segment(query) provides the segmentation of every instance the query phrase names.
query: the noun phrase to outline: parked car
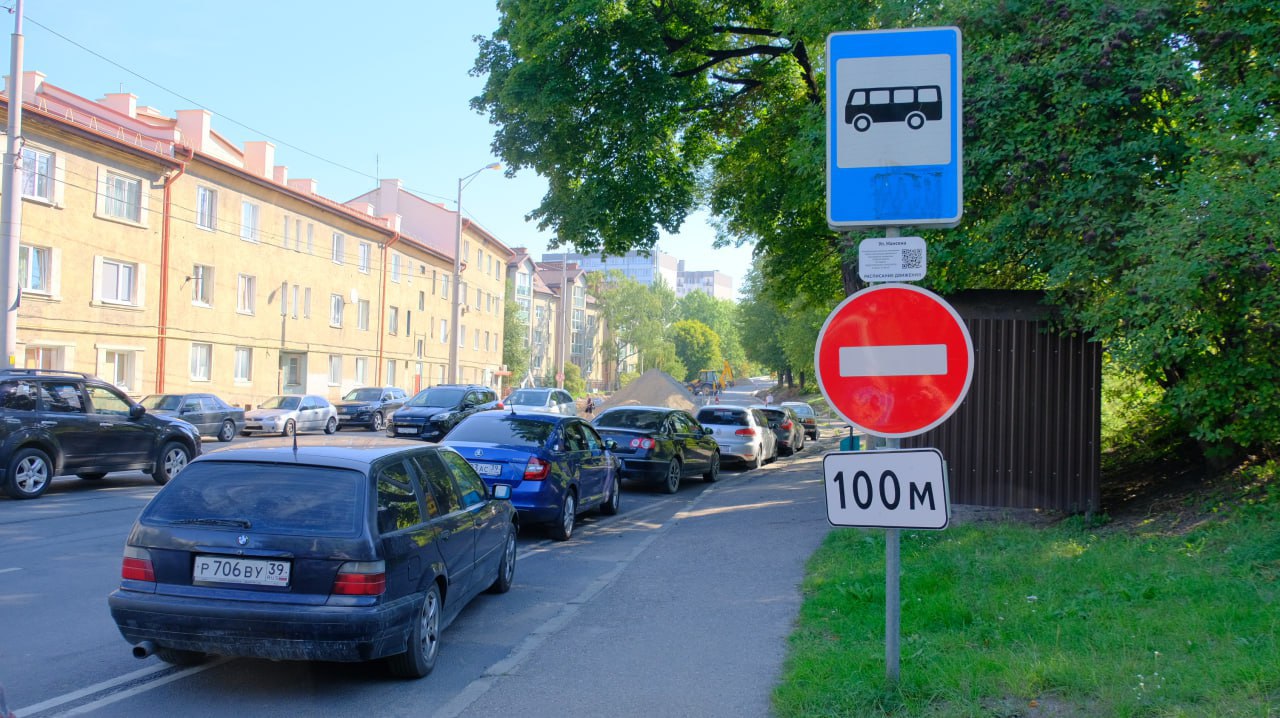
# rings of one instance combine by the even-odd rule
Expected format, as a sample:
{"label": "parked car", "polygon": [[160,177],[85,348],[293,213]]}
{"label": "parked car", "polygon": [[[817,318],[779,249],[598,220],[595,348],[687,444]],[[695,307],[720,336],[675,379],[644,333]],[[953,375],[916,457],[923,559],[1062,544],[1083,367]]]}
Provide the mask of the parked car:
{"label": "parked car", "polygon": [[177,419],[150,414],[116,387],[97,378],[78,372],[36,369],[0,369],[0,473],[0,484],[6,494],[15,499],[35,499],[46,491],[55,475],[74,474],[85,480],[98,480],[111,472],[139,470],[150,474],[155,482],[162,485],[180,473],[191,459],[201,453],[201,440],[192,424]]}
{"label": "parked car", "polygon": [[154,394],[146,396],[140,403],[151,415],[168,416],[181,419],[193,425],[202,436],[216,436],[220,442],[229,442],[243,429],[245,422],[245,412],[242,408],[230,405],[214,394],[204,393],[190,394]]}
{"label": "parked car", "polygon": [[617,515],[620,505],[620,479],[617,460],[611,450],[617,446],[601,438],[590,424],[578,418],[533,411],[517,412],[513,410],[475,413],[458,423],[444,438],[442,443],[455,449],[470,463],[488,485],[507,484],[512,487],[512,503],[521,516],[521,524],[548,523],[552,537],[566,541],[572,535],[577,515],[598,507],[604,515]]}
{"label": "parked car", "polygon": [[522,388],[514,391],[503,400],[504,407],[522,410],[544,411],[559,414],[574,416],[578,415],[576,402],[566,390],[551,388]]}
{"label": "parked car", "polygon": [[387,425],[387,435],[402,438],[415,438],[430,441],[439,441],[463,419],[477,412],[502,407],[494,390],[479,385],[442,384],[418,392],[397,411]]}
{"label": "parked car", "polygon": [[816,441],[819,436],[819,431],[817,427],[816,414],[812,406],[805,402],[783,402],[781,406],[792,409],[799,418],[804,428],[804,432],[808,438]]}
{"label": "parked car", "polygon": [[327,435],[336,432],[340,425],[336,409],[325,397],[317,395],[279,395],[270,398],[253,410],[246,412],[244,428],[241,433],[247,435],[254,433],[278,433],[286,437],[298,432],[323,430]]}
{"label": "parked car", "polygon": [[757,468],[777,457],[777,444],[775,434],[769,427],[767,418],[759,411],[748,407],[729,405],[711,405],[700,408],[697,415],[699,423],[710,429],[723,457],[742,462],[753,468]]}
{"label": "parked car", "polygon": [[684,477],[701,476],[706,483],[718,481],[721,463],[719,448],[709,432],[685,411],[663,407],[630,405],[611,408],[602,412],[592,422],[601,437],[616,442],[615,452],[621,460],[621,476],[626,479],[659,484],[666,493],[675,493]]}
{"label": "parked car", "polygon": [[778,454],[786,456],[792,455],[803,448],[806,439],[803,427],[793,410],[780,406],[771,405],[767,406],[754,406],[750,408],[760,410],[764,415],[770,428],[774,433],[776,441]]}
{"label": "parked car", "polygon": [[480,591],[506,592],[513,582],[518,522],[505,485],[488,490],[469,464],[452,449],[371,437],[335,444],[312,436],[297,443],[282,441],[211,452],[194,463],[146,504],[125,542],[121,584],[108,598],[111,615],[137,658],[153,654],[172,664],[196,664],[210,654],[289,660],[356,662],[387,658],[390,671],[400,677],[422,677],[432,670],[439,654],[441,629]]}
{"label": "parked car", "polygon": [[350,391],[342,399],[334,404],[337,410],[341,427],[354,426],[363,426],[372,431],[381,431],[385,429],[387,418],[403,405],[408,398],[406,392],[396,387],[361,387]]}

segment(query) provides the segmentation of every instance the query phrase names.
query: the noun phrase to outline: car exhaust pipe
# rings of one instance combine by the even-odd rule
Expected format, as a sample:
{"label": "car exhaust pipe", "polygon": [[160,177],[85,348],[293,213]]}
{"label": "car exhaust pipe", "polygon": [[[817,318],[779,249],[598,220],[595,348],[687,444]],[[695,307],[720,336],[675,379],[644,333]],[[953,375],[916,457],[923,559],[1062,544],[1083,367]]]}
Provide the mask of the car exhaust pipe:
{"label": "car exhaust pipe", "polygon": [[135,658],[142,659],[146,658],[154,654],[156,647],[152,641],[149,640],[145,640],[132,647],[132,653]]}

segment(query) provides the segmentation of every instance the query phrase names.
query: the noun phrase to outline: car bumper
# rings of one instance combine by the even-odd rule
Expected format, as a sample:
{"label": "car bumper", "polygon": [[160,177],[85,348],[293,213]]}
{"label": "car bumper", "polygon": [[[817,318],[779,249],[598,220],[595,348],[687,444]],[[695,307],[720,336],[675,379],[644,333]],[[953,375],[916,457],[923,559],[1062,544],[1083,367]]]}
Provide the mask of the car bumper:
{"label": "car bumper", "polygon": [[[564,492],[547,480],[540,481],[522,481],[513,488],[510,500],[513,508],[517,511],[522,523],[543,523],[558,520]],[[485,483],[504,483],[499,480],[489,479]]]}
{"label": "car bumper", "polygon": [[442,439],[447,432],[446,430],[432,426],[428,426],[424,427],[415,425],[389,425],[386,432],[389,437],[397,438],[416,439],[428,441],[437,442]]}
{"label": "car bumper", "polygon": [[633,459],[622,457],[619,474],[624,479],[651,482],[659,482],[665,480],[670,462],[642,459]]}
{"label": "car bumper", "polygon": [[148,639],[160,647],[219,655],[288,660],[356,662],[403,653],[418,603],[416,595],[374,606],[315,606],[270,604],[250,601],[227,601],[149,594],[119,589],[109,595],[109,609],[123,637],[133,645]]}
{"label": "car bumper", "polygon": [[739,442],[716,439],[723,459],[749,462],[755,460],[758,450],[754,441]]}

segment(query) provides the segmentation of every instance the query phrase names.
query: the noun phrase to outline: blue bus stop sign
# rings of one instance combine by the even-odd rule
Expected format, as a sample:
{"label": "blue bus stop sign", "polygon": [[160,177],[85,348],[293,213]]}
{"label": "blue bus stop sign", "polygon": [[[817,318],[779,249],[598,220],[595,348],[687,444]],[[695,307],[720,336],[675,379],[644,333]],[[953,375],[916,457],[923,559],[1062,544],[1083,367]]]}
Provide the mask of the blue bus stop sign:
{"label": "blue bus stop sign", "polygon": [[835,230],[880,226],[955,226],[962,216],[961,65],[961,36],[958,27],[943,27],[831,33],[827,41],[827,164],[828,224]]}

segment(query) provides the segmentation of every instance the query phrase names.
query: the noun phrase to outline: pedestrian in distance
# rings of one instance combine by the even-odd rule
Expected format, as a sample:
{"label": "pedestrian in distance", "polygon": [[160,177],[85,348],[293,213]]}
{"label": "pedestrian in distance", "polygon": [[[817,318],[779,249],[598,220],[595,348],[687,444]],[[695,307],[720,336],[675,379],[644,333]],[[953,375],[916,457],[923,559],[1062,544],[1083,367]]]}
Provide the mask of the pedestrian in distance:
{"label": "pedestrian in distance", "polygon": [[592,397],[588,397],[585,407],[585,411],[588,416],[592,415],[594,411],[595,407],[594,399]]}

